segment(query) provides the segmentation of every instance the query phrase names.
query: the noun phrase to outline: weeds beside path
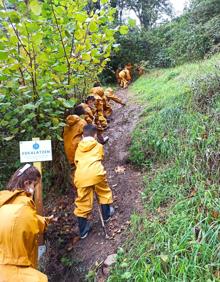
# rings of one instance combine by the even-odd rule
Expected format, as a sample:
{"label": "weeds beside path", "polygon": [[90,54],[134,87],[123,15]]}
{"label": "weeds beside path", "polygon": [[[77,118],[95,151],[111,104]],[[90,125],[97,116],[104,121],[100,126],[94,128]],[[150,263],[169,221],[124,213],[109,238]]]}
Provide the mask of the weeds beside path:
{"label": "weeds beside path", "polygon": [[118,247],[125,241],[126,235],[126,230],[130,223],[130,218],[131,214],[142,210],[140,195],[142,188],[142,175],[128,162],[128,150],[130,143],[130,137],[131,133],[137,124],[141,113],[141,107],[135,101],[131,93],[127,90],[119,90],[116,94],[128,104],[124,107],[113,104],[114,111],[109,129],[104,133],[110,136],[109,142],[105,147],[105,167],[107,171],[109,183],[112,188],[114,196],[114,205],[116,209],[116,213],[111,221],[108,225],[108,232],[113,238],[107,241],[104,237],[99,218],[96,203],[91,219],[93,223],[93,230],[89,236],[84,240],[79,240],[76,220],[72,213],[73,207],[74,195],[72,191],[69,195],[63,195],[58,199],[53,199],[47,203],[47,213],[53,212],[59,219],[57,225],[51,226],[48,235],[48,244],[49,248],[47,268],[46,272],[50,278],[50,281],[62,282],[67,281],[85,281],[85,276],[88,271],[90,276],[97,275],[99,281],[104,281],[106,277],[102,273],[101,268],[102,262],[107,256],[116,252]]}

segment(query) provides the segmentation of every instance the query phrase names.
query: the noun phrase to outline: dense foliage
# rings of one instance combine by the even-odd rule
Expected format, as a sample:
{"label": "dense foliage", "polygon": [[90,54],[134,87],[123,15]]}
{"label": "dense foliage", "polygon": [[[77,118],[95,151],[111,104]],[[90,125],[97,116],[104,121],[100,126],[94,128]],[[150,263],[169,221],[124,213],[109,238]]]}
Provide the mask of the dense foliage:
{"label": "dense foliage", "polygon": [[[106,65],[115,41],[114,36],[117,31],[126,32],[126,27],[117,27],[113,25],[115,9],[110,6],[108,0],[102,0],[98,10],[89,4],[96,2],[87,0],[75,1],[65,0],[61,1],[51,0],[10,1],[2,0],[0,4],[0,70],[0,143],[7,155],[11,147],[18,147],[18,140],[29,140],[33,137],[48,138],[54,140],[61,140],[64,114],[65,109],[73,106],[77,100],[87,94],[88,89]],[[16,153],[15,159],[19,158]],[[3,162],[3,167],[7,163]]]}

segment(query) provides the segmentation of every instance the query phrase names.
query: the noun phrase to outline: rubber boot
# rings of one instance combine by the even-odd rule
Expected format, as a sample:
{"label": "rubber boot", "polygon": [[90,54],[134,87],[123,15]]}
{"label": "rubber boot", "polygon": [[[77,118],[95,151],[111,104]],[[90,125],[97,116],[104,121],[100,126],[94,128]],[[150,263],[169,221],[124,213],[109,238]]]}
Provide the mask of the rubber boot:
{"label": "rubber boot", "polygon": [[101,208],[103,219],[105,222],[109,221],[109,220],[114,213],[114,208],[109,204],[103,204],[102,203]]}
{"label": "rubber boot", "polygon": [[108,136],[104,137],[100,134],[98,134],[97,137],[99,143],[103,145],[109,140],[109,137]]}
{"label": "rubber boot", "polygon": [[89,232],[90,232],[91,228],[91,227],[90,223],[88,223],[86,218],[80,217],[76,218],[78,219],[78,223],[80,235],[80,238],[83,239],[87,237]]}

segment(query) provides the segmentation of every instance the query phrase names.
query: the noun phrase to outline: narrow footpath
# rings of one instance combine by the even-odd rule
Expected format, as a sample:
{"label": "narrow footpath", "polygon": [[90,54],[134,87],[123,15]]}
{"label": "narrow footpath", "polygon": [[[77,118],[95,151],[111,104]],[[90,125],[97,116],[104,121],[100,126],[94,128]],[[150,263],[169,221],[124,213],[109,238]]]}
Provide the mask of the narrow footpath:
{"label": "narrow footpath", "polygon": [[48,251],[45,271],[51,282],[72,282],[85,281],[85,275],[90,271],[96,273],[97,281],[101,282],[106,280],[108,274],[108,270],[104,269],[102,264],[108,255],[114,254],[126,238],[126,231],[130,224],[130,217],[132,213],[141,211],[142,207],[141,203],[140,194],[143,188],[141,173],[132,166],[129,162],[128,155],[128,151],[131,140],[131,133],[137,124],[142,111],[141,106],[135,102],[128,90],[119,90],[116,94],[127,103],[125,107],[113,103],[113,111],[112,120],[105,134],[109,136],[110,140],[105,146],[105,167],[107,171],[108,179],[110,185],[113,191],[114,201],[114,205],[116,212],[112,219],[107,225],[107,231],[112,239],[105,239],[98,213],[97,204],[95,203],[91,220],[93,224],[93,230],[85,240],[79,240],[76,220],[72,213],[73,211],[74,194],[71,190],[69,195],[60,196],[59,198],[53,199],[53,203],[47,203],[47,214],[52,213],[59,217],[59,222],[49,228],[47,238],[47,245]]}

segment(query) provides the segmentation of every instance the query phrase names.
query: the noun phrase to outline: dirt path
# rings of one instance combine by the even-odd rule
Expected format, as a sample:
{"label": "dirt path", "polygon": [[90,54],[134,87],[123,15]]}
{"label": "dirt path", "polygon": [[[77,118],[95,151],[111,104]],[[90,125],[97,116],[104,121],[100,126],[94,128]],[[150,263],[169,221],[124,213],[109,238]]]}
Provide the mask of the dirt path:
{"label": "dirt path", "polygon": [[[72,282],[85,281],[85,275],[90,270],[94,270],[97,266],[101,266],[104,259],[109,255],[115,253],[117,249],[125,239],[125,231],[129,225],[130,215],[135,211],[141,211],[140,192],[142,189],[141,173],[129,164],[128,157],[128,150],[130,142],[130,134],[137,124],[141,111],[140,105],[136,104],[130,93],[126,90],[119,90],[116,94],[128,103],[124,108],[116,104],[113,105],[114,112],[112,118],[109,129],[106,132],[110,138],[109,142],[105,147],[105,166],[107,171],[109,183],[112,188],[114,197],[114,205],[116,212],[110,223],[108,223],[108,232],[113,238],[110,240],[105,239],[103,233],[97,210],[96,204],[91,218],[93,225],[93,230],[85,240],[79,240],[76,220],[72,214],[73,208],[74,194],[61,196],[57,199],[53,199],[53,203],[48,203],[47,213],[54,212],[59,218],[59,222],[50,228],[48,234],[48,259],[46,272],[52,282],[67,281]],[[99,270],[97,274],[99,281],[105,281],[105,276],[99,267],[97,267]],[[60,231],[60,221],[62,223]]]}

